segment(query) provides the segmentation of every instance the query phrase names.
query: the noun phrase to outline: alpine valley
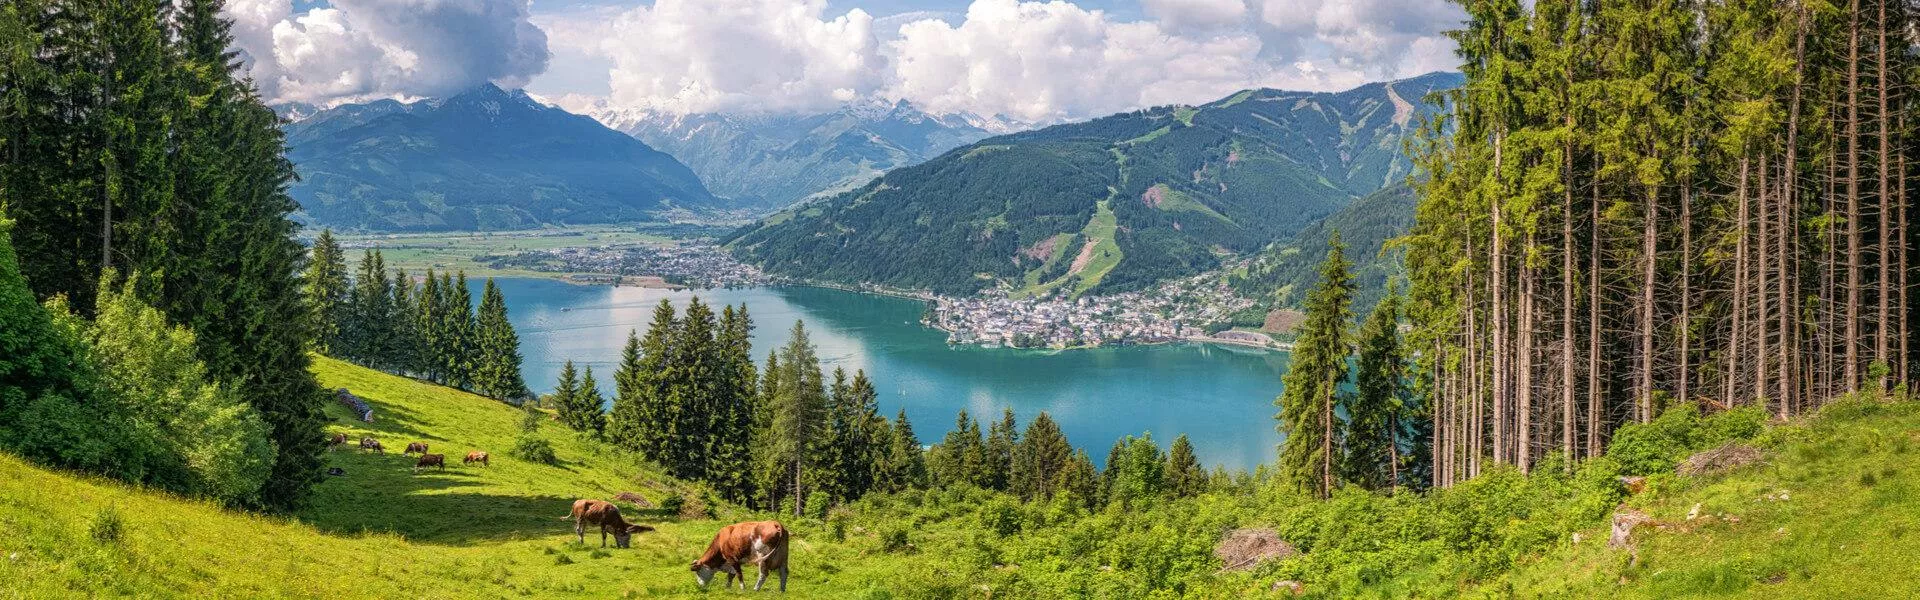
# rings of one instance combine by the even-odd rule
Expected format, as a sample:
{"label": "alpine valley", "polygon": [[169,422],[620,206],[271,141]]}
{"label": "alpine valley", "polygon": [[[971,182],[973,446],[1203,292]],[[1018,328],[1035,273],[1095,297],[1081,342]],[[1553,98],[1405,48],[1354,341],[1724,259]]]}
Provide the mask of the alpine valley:
{"label": "alpine valley", "polygon": [[811,198],[838,194],[863,185],[891,169],[921,163],[954,148],[991,136],[1027,129],[1026,123],[1004,117],[985,117],[969,114],[932,115],[904,101],[869,100],[850,104],[832,112],[791,114],[666,113],[608,107],[603,101],[575,109],[684,161],[714,192],[750,206],[777,209]]}
{"label": "alpine valley", "polygon": [[726,240],[736,255],[772,273],[817,281],[872,284],[958,295],[996,287],[1021,295],[1125,291],[1219,267],[1224,258],[1251,253],[1292,236],[1355,201],[1405,179],[1411,168],[1402,144],[1434,106],[1423,101],[1429,93],[1459,86],[1460,74],[1436,73],[1334,93],[1247,90],[1202,106],[1166,106],[995,137],[956,148],[922,164],[896,169],[854,190],[792,207],[737,231]]}

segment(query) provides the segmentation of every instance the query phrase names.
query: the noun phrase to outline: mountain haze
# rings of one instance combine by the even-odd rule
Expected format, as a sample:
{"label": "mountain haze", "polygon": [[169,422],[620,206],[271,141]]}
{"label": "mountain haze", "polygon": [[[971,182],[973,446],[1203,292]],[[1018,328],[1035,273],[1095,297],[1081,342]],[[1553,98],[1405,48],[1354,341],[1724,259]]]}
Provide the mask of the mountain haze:
{"label": "mountain haze", "polygon": [[289,154],[302,178],[290,190],[308,220],[329,227],[391,231],[512,229],[551,224],[601,223],[656,220],[669,211],[709,211],[729,207],[705,188],[695,174],[674,158],[588,118],[538,103],[521,91],[506,91],[488,84],[445,99],[408,103],[386,100],[316,111],[286,126]]}
{"label": "mountain haze", "polygon": [[1120,291],[1216,267],[1221,256],[1251,252],[1294,235],[1316,221],[1407,176],[1412,168],[1401,145],[1430,106],[1421,101],[1430,92],[1458,86],[1460,74],[1437,73],[1400,81],[1370,84],[1336,94],[1251,89],[1203,106],[1166,106],[987,139],[956,149],[920,165],[897,169],[855,190],[779,213],[733,234],[730,244],[738,255],[774,273],[842,282],[865,282],[961,294],[1002,283],[1023,293]]}
{"label": "mountain haze", "polygon": [[677,114],[611,109],[602,105],[585,110],[610,127],[631,135],[682,160],[716,193],[750,206],[777,209],[817,195],[828,195],[853,189],[892,169],[922,162],[950,149],[1019,128],[1008,121],[964,115],[930,115],[903,101],[893,103],[875,102],[851,105],[829,113],[797,115],[735,115],[712,113]]}

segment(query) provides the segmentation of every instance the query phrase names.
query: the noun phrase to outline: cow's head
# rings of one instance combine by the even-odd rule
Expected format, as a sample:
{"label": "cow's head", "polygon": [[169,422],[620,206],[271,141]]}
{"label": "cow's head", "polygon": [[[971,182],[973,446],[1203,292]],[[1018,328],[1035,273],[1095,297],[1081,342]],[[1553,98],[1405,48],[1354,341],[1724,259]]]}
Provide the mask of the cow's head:
{"label": "cow's head", "polygon": [[654,527],[638,524],[629,524],[624,527],[615,529],[614,534],[617,548],[628,548],[633,534],[653,531]]}
{"label": "cow's head", "polygon": [[696,576],[697,581],[701,587],[705,587],[719,570],[702,562],[697,561],[691,564],[691,569]]}

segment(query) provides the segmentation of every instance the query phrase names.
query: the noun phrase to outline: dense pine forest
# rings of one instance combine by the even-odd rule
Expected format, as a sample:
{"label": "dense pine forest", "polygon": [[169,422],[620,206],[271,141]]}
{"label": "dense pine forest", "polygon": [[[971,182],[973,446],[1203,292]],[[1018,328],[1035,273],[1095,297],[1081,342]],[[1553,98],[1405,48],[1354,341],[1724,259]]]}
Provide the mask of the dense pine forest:
{"label": "dense pine forest", "polygon": [[1435,484],[1451,486],[1504,463],[1527,471],[1552,452],[1576,459],[1599,455],[1622,424],[1650,422],[1672,404],[1696,404],[1714,411],[1757,405],[1780,419],[1807,414],[1838,395],[1903,387],[1913,371],[1909,178],[1916,65],[1909,5],[1890,2],[1537,3],[1464,1],[1470,21],[1454,34],[1468,83],[1449,95],[1456,109],[1433,120],[1413,151],[1427,174],[1418,181],[1417,225],[1404,241],[1411,280],[1411,348],[1420,353],[1419,380],[1433,426]]}

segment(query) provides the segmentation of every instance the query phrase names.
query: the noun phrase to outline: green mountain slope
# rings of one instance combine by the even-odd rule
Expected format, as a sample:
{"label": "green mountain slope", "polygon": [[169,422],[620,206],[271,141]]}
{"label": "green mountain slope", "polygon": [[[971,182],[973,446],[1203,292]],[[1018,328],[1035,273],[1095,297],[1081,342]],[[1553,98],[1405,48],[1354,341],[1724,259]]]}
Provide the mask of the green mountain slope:
{"label": "green mountain slope", "polygon": [[1346,246],[1357,288],[1356,310],[1363,313],[1379,300],[1390,277],[1403,279],[1404,264],[1398,252],[1385,249],[1388,241],[1405,233],[1413,225],[1415,200],[1410,188],[1404,184],[1396,184],[1359,200],[1303,230],[1288,243],[1274,245],[1254,257],[1243,271],[1233,274],[1228,281],[1240,293],[1279,306],[1298,307],[1319,279],[1316,268],[1326,255],[1330,234],[1337,232]]}
{"label": "green mountain slope", "polygon": [[303,217],[315,223],[340,228],[383,231],[524,229],[549,224],[611,223],[656,220],[666,211],[726,208],[685,165],[635,139],[609,129],[590,118],[537,103],[521,91],[505,91],[489,84],[443,100],[403,104],[389,100],[322,111],[287,125],[288,154],[302,178],[288,192],[301,204]]}
{"label": "green mountain slope", "polygon": [[[1250,90],[1200,107],[1163,107],[987,139],[915,166],[895,170],[861,188],[821,201],[798,206],[734,233],[730,243],[741,257],[775,273],[844,282],[868,282],[962,294],[1003,281],[1016,287],[1069,286],[1076,290],[1126,290],[1217,266],[1221,253],[1246,253],[1291,236],[1313,222],[1409,173],[1400,145],[1426,106],[1419,101],[1429,92],[1458,84],[1458,74],[1434,74],[1397,82],[1372,84],[1337,94]],[[1110,236],[1095,236],[1103,201],[1116,223]],[[1084,258],[1104,244],[1106,261],[1070,260],[1063,267],[1054,255]],[[1077,248],[1057,248],[1062,234],[1080,235]]]}

